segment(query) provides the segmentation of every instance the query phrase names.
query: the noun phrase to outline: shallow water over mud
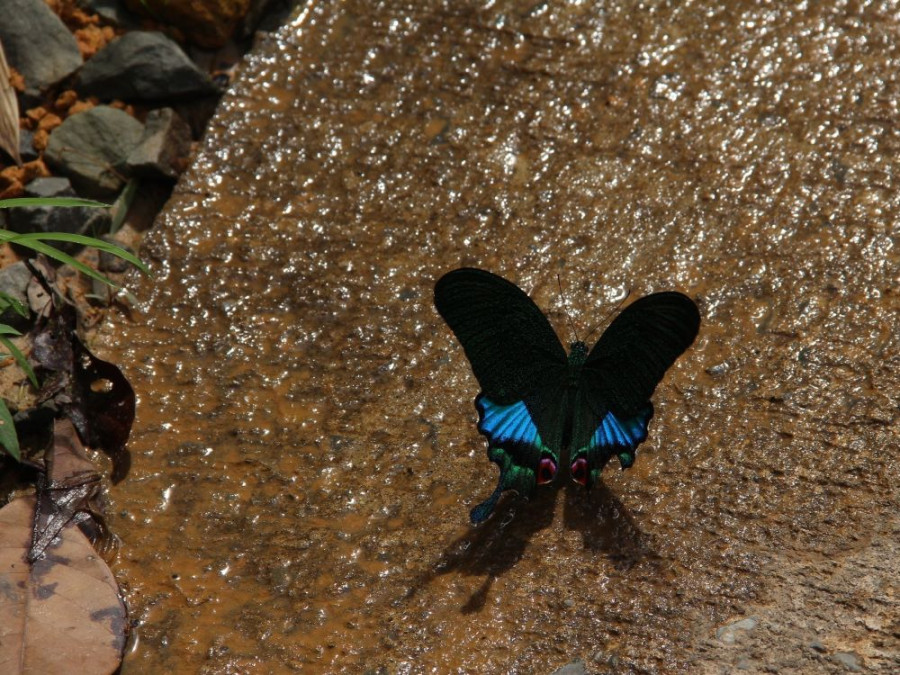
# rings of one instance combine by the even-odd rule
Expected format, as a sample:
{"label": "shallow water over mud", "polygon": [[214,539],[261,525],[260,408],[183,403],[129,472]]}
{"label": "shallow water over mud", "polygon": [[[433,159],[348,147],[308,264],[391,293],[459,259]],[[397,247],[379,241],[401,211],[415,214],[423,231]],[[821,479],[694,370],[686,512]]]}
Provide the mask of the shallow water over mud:
{"label": "shallow water over mud", "polygon": [[[139,626],[123,672],[549,672],[579,657],[591,672],[719,672],[737,666],[786,672],[843,672],[844,653],[874,673],[897,667],[896,575],[900,458],[897,440],[898,288],[896,161],[900,18],[878,3],[822,3],[776,8],[755,3],[540,3],[417,3],[315,2],[251,58],[144,251],[158,275],[134,288],[146,310],[133,323],[118,318],[98,351],[123,366],[139,395],[131,475],[112,490],[114,528],[124,541],[115,570]],[[569,343],[565,306],[583,337],[626,297],[675,288],[695,297],[703,315],[700,337],[658,387],[649,438],[627,473],[610,464],[597,491],[543,492],[526,505],[510,499],[482,528],[469,530],[468,513],[497,483],[471,405],[478,389],[463,353],[432,306],[433,283],[443,272],[465,264],[501,273],[528,291]],[[757,623],[731,644],[716,629],[751,614]]]}

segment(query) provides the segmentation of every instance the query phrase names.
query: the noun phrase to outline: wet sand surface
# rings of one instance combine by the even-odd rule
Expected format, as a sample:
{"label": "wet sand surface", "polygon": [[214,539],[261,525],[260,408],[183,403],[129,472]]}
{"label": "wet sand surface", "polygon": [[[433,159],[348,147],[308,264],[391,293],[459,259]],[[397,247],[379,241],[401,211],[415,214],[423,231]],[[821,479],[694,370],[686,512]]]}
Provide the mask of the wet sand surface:
{"label": "wet sand surface", "polygon": [[[380,3],[316,1],[254,53],[219,111],[193,169],[184,177],[144,249],[157,276],[134,286],[144,311],[133,321],[114,319],[97,351],[123,367],[139,394],[130,477],[111,490],[114,529],[124,540],[114,572],[127,591],[137,637],[122,672],[548,673],[580,657],[589,672],[846,672],[895,672],[900,668],[897,599],[900,452],[897,439],[900,279],[896,246],[900,18],[889,3],[619,2]],[[497,483],[471,404],[478,390],[465,356],[432,305],[433,284],[442,273],[462,265],[485,267],[520,284],[546,312],[565,344],[572,340],[566,309],[582,338],[606,319],[622,299],[671,288],[691,294],[704,315],[700,336],[658,387],[650,435],[629,472],[610,463],[597,490],[542,491],[529,503],[506,500],[493,520],[470,531],[467,514]]]}

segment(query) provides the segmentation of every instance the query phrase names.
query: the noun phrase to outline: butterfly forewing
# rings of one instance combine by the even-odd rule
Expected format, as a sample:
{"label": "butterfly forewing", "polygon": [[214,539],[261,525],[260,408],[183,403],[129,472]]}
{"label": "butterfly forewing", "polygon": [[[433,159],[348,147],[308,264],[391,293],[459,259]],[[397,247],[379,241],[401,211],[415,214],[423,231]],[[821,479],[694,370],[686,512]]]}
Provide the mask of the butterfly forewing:
{"label": "butterfly forewing", "polygon": [[566,368],[566,352],[546,318],[530,298],[514,284],[483,270],[464,268],[445,274],[437,283],[435,289],[435,305],[461,343],[483,392],[495,403],[503,405],[517,402],[543,385],[559,378]]}
{"label": "butterfly forewing", "polygon": [[696,304],[685,295],[675,292],[662,292],[643,297],[625,308],[613,321],[602,335],[589,354],[581,375],[583,389],[587,392],[591,407],[609,409],[622,419],[631,418],[640,412],[648,402],[660,380],[675,361],[693,342],[699,330],[700,316]]}

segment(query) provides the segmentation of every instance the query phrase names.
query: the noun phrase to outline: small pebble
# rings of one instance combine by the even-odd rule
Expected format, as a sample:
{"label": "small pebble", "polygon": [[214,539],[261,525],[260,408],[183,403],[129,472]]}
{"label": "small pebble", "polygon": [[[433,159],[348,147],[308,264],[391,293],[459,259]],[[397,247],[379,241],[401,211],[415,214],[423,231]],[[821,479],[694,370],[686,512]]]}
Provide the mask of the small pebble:
{"label": "small pebble", "polygon": [[861,671],[862,669],[859,663],[858,657],[855,653],[849,652],[838,652],[833,655],[834,660],[840,663],[850,671],[857,672]]}
{"label": "small pebble", "polygon": [[706,373],[711,376],[716,376],[723,375],[730,371],[732,366],[727,362],[723,362],[712,366],[706,369]]}
{"label": "small pebble", "polygon": [[585,667],[584,663],[581,659],[577,659],[565,665],[553,672],[552,675],[587,675],[587,671]]}
{"label": "small pebble", "polygon": [[716,638],[727,644],[734,644],[736,640],[735,631],[740,630],[750,631],[758,625],[758,619],[754,617],[750,617],[742,619],[721,627],[716,632]]}
{"label": "small pebble", "polygon": [[809,648],[817,652],[821,653],[825,653],[827,650],[825,646],[820,640],[814,640],[808,644]]}

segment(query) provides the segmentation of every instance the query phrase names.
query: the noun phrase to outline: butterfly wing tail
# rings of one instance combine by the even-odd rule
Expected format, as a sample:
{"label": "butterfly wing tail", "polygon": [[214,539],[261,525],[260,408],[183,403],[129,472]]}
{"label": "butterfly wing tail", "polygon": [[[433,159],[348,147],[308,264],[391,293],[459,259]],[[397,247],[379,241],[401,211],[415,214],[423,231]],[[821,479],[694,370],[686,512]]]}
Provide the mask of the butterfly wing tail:
{"label": "butterfly wing tail", "polygon": [[479,504],[470,511],[470,521],[473,525],[477,525],[486,520],[493,512],[503,491],[503,481],[501,476],[500,483],[491,495],[485,500]]}

